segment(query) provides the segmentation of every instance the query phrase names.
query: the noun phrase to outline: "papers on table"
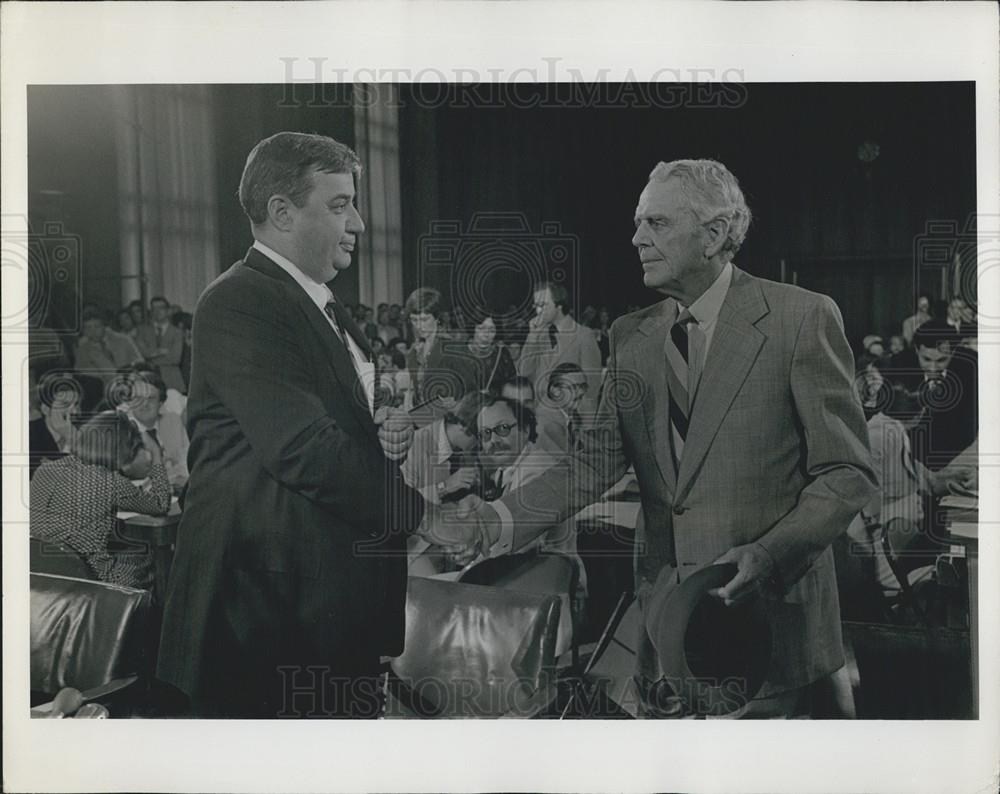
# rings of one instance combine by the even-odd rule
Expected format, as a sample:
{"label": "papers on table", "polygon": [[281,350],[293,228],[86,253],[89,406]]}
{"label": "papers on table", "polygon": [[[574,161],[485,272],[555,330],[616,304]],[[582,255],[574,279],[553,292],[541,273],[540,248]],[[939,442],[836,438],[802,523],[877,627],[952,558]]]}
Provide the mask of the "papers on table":
{"label": "papers on table", "polygon": [[942,497],[939,503],[941,507],[952,509],[967,510],[978,510],[978,498],[974,496],[954,494],[950,494]]}
{"label": "papers on table", "polygon": [[971,539],[978,539],[978,523],[968,522],[953,522],[948,528],[951,535]]}

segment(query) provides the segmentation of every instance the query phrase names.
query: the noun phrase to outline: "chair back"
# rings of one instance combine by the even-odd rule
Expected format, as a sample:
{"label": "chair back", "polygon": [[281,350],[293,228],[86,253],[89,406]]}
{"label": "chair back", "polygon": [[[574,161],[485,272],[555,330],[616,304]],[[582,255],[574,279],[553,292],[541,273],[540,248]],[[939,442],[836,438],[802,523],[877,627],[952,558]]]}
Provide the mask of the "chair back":
{"label": "chair back", "polygon": [[118,678],[143,671],[145,664],[142,655],[145,645],[150,596],[148,591],[61,576],[34,573],[30,574],[31,690],[37,693],[54,694],[65,687],[88,690]]}
{"label": "chair back", "polygon": [[432,707],[438,717],[485,717],[516,716],[533,694],[548,683],[555,667],[555,647],[560,615],[559,597],[461,583],[411,577],[408,583],[405,651],[390,664],[394,673],[421,700]]}
{"label": "chair back", "polygon": [[56,575],[81,579],[96,580],[97,578],[81,555],[74,550],[61,543],[43,540],[33,537],[29,537],[29,568],[30,572]]}

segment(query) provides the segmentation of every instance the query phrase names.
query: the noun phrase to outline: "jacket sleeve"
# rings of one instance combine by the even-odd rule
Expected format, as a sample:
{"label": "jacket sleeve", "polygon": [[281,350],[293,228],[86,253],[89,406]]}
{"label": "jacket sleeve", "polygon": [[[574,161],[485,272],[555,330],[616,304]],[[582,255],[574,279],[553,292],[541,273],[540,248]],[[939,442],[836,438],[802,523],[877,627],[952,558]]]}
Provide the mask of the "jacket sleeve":
{"label": "jacket sleeve", "polygon": [[[212,392],[229,410],[266,471],[281,484],[324,507],[349,524],[381,531],[400,494],[390,492],[404,487],[398,466],[387,461],[375,437],[346,431],[327,412],[304,353],[303,326],[295,327],[289,314],[299,309],[285,301],[276,302],[274,293],[215,289],[204,296],[194,326],[194,349]],[[346,388],[341,390],[344,400],[352,398]],[[410,530],[397,524],[396,529]]]}
{"label": "jacket sleeve", "polygon": [[629,465],[621,429],[618,402],[620,396],[629,394],[635,387],[630,373],[617,369],[616,334],[614,326],[611,333],[611,353],[608,364],[608,374],[597,415],[580,436],[580,450],[503,499],[504,507],[509,511],[514,527],[513,551],[518,550],[546,531],[568,519],[584,507],[597,501],[613,485],[623,477]]}
{"label": "jacket sleeve", "polygon": [[757,541],[774,559],[780,584],[787,587],[795,583],[816,559],[847,527],[853,518],[868,502],[877,489],[878,480],[871,461],[867,431],[862,409],[853,387],[853,357],[846,339],[839,310],[831,299],[823,297],[814,308],[804,313],[793,351],[790,378],[792,393],[805,444],[805,468],[810,481],[802,491],[795,507]]}

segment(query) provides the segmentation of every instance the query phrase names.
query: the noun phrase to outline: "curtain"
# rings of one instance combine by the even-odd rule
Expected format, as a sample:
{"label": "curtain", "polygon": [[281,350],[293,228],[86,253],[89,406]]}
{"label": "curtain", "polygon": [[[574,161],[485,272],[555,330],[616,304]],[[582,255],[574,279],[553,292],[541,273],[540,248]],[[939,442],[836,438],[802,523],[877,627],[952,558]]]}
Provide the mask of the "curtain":
{"label": "curtain", "polygon": [[358,259],[359,299],[370,307],[382,302],[403,302],[402,228],[400,196],[399,127],[396,85],[383,83],[355,86],[354,99],[355,147],[364,167],[359,187],[359,207],[367,228],[359,241],[361,254]]}
{"label": "curtain", "polygon": [[147,305],[151,296],[160,295],[191,313],[203,288],[220,272],[215,164],[215,140],[210,89],[207,85],[117,86],[115,92],[121,249],[122,305],[139,298]]}

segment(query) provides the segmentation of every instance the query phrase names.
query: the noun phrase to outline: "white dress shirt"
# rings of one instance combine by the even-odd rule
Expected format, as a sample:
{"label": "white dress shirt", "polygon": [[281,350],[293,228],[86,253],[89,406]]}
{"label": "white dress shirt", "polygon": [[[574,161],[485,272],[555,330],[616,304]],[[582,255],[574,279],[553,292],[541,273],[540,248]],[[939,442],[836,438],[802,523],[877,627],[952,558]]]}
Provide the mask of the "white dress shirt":
{"label": "white dress shirt", "polygon": [[256,239],[252,246],[269,258],[291,276],[318,308],[326,321],[346,346],[359,379],[364,387],[370,412],[374,412],[375,376],[374,364],[369,360],[350,334],[345,331],[343,339],[337,326],[326,312],[325,307],[335,297],[326,284],[316,282],[308,276],[292,262]]}

